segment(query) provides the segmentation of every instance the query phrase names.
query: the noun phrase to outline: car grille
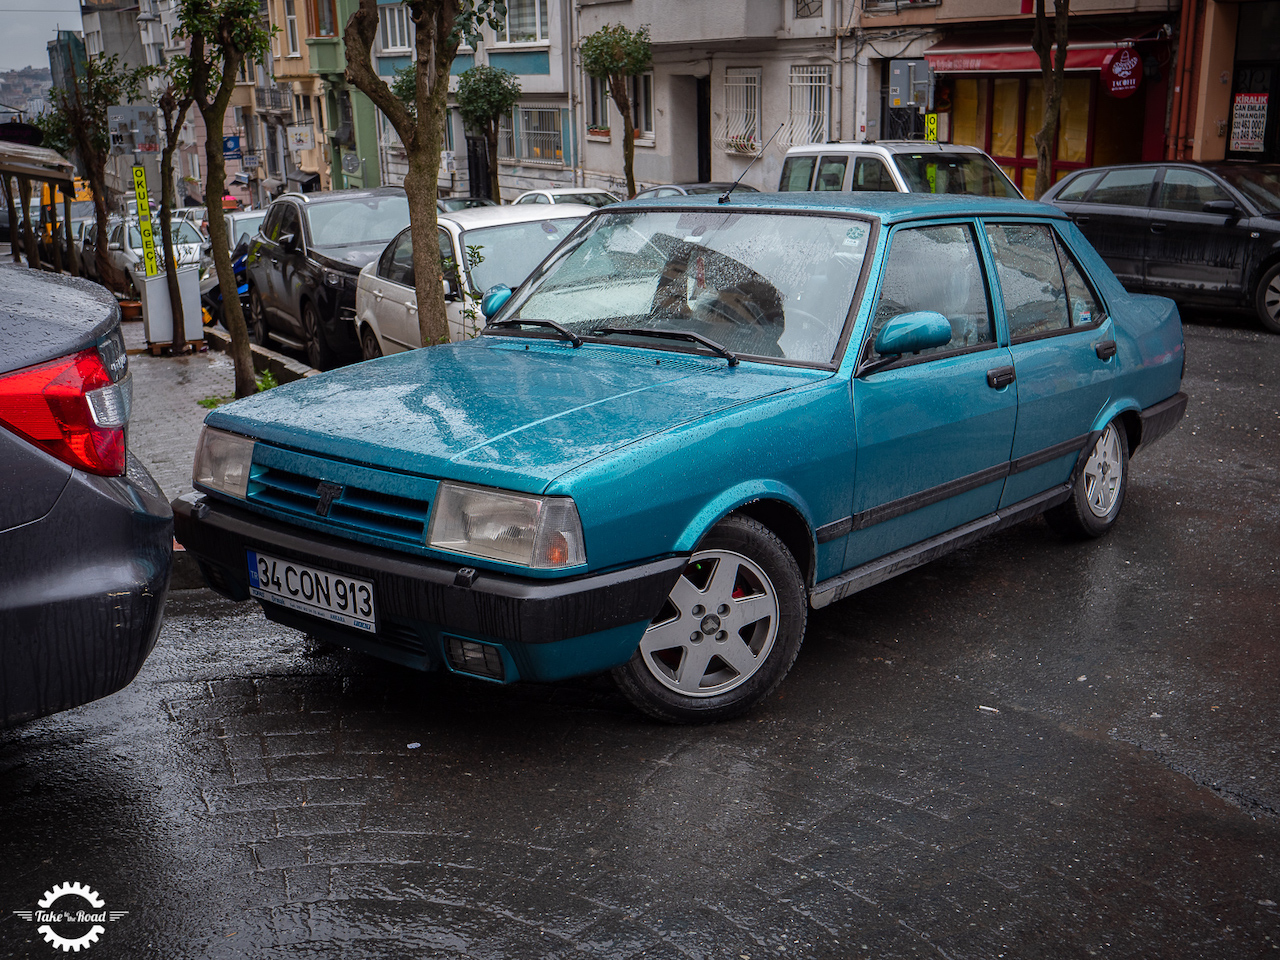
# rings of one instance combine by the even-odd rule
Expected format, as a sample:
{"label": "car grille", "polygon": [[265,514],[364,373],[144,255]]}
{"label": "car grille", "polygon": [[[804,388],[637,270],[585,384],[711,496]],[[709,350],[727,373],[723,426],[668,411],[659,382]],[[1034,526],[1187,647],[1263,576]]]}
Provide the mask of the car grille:
{"label": "car grille", "polygon": [[344,530],[419,546],[424,540],[429,507],[428,502],[381,492],[350,484],[342,484],[340,493],[329,502],[326,513],[322,507],[321,480],[277,467],[256,467],[248,495],[249,501],[256,505]]}

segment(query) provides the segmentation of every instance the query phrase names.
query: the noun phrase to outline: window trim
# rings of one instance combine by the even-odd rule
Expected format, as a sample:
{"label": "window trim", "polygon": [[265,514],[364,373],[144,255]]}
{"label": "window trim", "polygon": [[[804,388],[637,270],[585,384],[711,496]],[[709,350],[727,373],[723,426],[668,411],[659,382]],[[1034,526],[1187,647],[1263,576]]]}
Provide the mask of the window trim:
{"label": "window trim", "polygon": [[[380,54],[410,54],[414,51],[410,35],[411,20],[407,6],[403,3],[379,4],[379,31],[378,36]],[[399,39],[403,42],[398,45],[384,45],[386,39]],[[391,33],[400,33],[399,38],[393,38]],[[398,24],[392,22],[399,20]]]}
{"label": "window trim", "polygon": [[[551,42],[551,7],[550,0],[528,0],[534,4],[534,18],[536,39],[530,40],[512,40],[503,38],[503,34],[509,37],[510,33],[510,25],[509,21],[513,4],[508,2],[501,28],[494,30],[494,45],[505,47],[531,47],[535,46],[548,47]],[[546,16],[546,36],[542,35],[542,21],[544,12]]]}
{"label": "window trim", "polygon": [[[285,21],[286,57],[291,58],[301,58],[300,37],[298,29],[297,4],[298,0],[284,0]],[[293,12],[289,13],[292,5]]]}

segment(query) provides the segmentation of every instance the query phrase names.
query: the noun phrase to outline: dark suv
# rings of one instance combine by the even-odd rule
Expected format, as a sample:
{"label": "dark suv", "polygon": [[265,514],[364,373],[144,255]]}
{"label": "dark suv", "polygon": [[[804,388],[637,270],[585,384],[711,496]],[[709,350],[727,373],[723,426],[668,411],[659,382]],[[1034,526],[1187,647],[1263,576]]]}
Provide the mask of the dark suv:
{"label": "dark suv", "polygon": [[1280,334],[1280,164],[1225,163],[1155,163],[1093,168],[1073,174],[1053,186],[1041,199],[1067,212],[1129,291],[1167,296],[1183,305],[1253,312],[1266,330]]}
{"label": "dark suv", "polygon": [[389,240],[410,223],[406,193],[398,187],[286,194],[273,202],[249,252],[247,267],[250,305],[249,325],[252,338],[261,345],[272,339],[305,352],[310,365],[325,370],[338,362],[360,359],[360,349],[354,327],[356,283],[360,269],[380,254]]}

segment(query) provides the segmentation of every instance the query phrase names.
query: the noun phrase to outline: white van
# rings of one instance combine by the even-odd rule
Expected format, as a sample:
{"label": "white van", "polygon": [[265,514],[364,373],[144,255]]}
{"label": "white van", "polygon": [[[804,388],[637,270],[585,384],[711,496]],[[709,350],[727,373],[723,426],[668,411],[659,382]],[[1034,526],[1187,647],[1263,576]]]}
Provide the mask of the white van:
{"label": "white van", "polygon": [[1022,199],[1022,194],[999,166],[982,150],[972,146],[915,141],[812,143],[790,148],[784,160],[779,187],[780,191],[823,191],[832,190],[967,194]]}

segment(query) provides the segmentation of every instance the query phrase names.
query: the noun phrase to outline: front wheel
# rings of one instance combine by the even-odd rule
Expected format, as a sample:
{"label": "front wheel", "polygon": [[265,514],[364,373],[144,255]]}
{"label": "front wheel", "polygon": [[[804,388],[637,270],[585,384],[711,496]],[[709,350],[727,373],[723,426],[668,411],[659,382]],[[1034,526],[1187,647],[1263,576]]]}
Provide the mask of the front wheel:
{"label": "front wheel", "polygon": [[318,315],[313,304],[307,302],[302,305],[302,322],[306,357],[309,364],[315,369],[326,370],[333,364],[333,354],[325,339]]}
{"label": "front wheel", "polygon": [[1271,266],[1262,276],[1255,294],[1255,307],[1259,320],[1264,328],[1270,332],[1280,334],[1280,262]]}
{"label": "front wheel", "polygon": [[724,720],[747,711],[768,696],[782,682],[798,654],[805,631],[807,606],[804,582],[798,565],[782,541],[763,525],[747,517],[733,515],[713,528],[694,552],[662,610],[650,625],[630,661],[614,670],[614,679],[626,697],[643,712],[665,722],[698,723]]}
{"label": "front wheel", "polygon": [[250,338],[256,345],[267,346],[269,339],[269,327],[262,298],[256,287],[251,287],[249,291],[249,308],[248,315]]}
{"label": "front wheel", "polygon": [[1126,431],[1118,420],[1112,420],[1103,431],[1092,449],[1068,501],[1046,512],[1046,520],[1055,531],[1066,536],[1089,538],[1100,537],[1109,531],[1118,518],[1126,494],[1129,450]]}

